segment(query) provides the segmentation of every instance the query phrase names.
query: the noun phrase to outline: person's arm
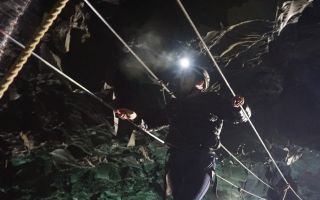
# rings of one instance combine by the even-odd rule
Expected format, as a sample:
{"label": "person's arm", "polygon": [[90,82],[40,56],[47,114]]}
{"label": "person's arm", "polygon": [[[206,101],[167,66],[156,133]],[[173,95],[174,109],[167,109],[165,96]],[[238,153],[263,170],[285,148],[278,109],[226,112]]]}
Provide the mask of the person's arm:
{"label": "person's arm", "polygon": [[[237,124],[240,123],[247,122],[251,116],[251,110],[247,104],[245,104],[245,98],[241,96],[237,96],[233,98],[233,106],[236,110],[236,111],[232,119],[233,123]],[[241,108],[242,106],[243,110]]]}
{"label": "person's arm", "polygon": [[129,109],[125,108],[117,108],[119,109],[115,109],[114,111],[117,117],[123,120],[127,120],[132,121],[137,118],[137,116],[136,112],[133,111]]}
{"label": "person's arm", "polygon": [[241,106],[243,107],[246,112],[247,116],[249,117],[251,116],[251,112],[250,108],[246,105],[244,97],[240,96],[233,97],[231,100],[215,94],[211,94],[206,101],[206,105],[213,114],[215,114],[222,119],[228,121],[230,121],[236,124],[248,121],[248,120],[244,112],[242,111]]}
{"label": "person's arm", "polygon": [[126,108],[119,108],[114,111],[117,116],[118,117],[123,120],[134,121],[139,121],[138,123],[144,127],[145,128],[156,130],[159,130],[165,127],[168,125],[168,121],[167,114],[165,109],[160,109],[153,113],[152,116],[144,116],[148,118],[144,119],[142,119],[142,118],[138,116],[136,112]]}

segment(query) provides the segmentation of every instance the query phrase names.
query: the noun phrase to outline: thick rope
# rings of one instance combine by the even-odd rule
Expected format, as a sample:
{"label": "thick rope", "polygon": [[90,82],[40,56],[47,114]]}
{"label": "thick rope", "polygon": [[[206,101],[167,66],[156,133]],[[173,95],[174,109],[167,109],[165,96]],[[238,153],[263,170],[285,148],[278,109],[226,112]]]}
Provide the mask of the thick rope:
{"label": "thick rope", "polygon": [[39,43],[40,41],[53,23],[62,10],[66,5],[69,0],[59,0],[55,5],[46,18],[41,24],[39,29],[38,30],[34,35],[32,40],[27,44],[25,49],[20,55],[16,61],[3,78],[0,83],[0,99],[1,99],[3,95],[20,71],[31,55],[33,51]]}
{"label": "thick rope", "polygon": [[[104,101],[89,90],[73,79],[64,73],[37,54],[33,52],[31,52],[32,55],[41,61],[47,66],[65,78],[78,87],[100,102],[101,103],[108,108],[112,110],[114,110],[114,108],[109,104]],[[163,144],[165,144],[165,142],[156,136],[154,135],[149,131],[141,127],[133,122],[129,120],[127,120],[128,122],[138,129],[152,137],[158,141]],[[0,30],[0,33],[7,36],[9,39],[10,40],[20,47],[24,49],[27,47],[23,45],[23,44],[16,40],[12,37],[4,32]]]}
{"label": "thick rope", "polygon": [[[64,73],[47,61],[37,54],[33,52],[32,51],[32,55],[38,59],[42,62],[47,66],[62,76],[81,89],[94,98],[100,102],[108,108],[112,110],[114,110],[114,108],[110,105],[105,102],[104,101],[89,90],[70,77]],[[135,124],[131,121],[128,121],[136,127],[149,135],[158,141],[163,144],[165,144],[165,142],[152,134],[148,131]],[[23,44],[16,40],[12,37],[4,32],[0,30],[0,33],[7,36],[9,39],[10,40],[20,47],[24,49],[25,47]],[[227,152],[253,175],[257,178],[262,182],[264,183],[263,181],[258,178],[255,174],[248,169],[229,151],[221,144],[221,147]],[[272,188],[272,187],[265,183],[268,187]],[[236,187],[238,186],[233,185]]]}
{"label": "thick rope", "polygon": [[273,190],[274,188],[268,184],[266,183],[253,172],[248,168],[238,159],[227,149],[224,145],[220,144],[221,147],[235,160],[245,169],[252,175],[265,185],[271,189]]}
{"label": "thick rope", "polygon": [[[111,26],[102,16],[94,7],[88,0],[83,0],[100,19],[110,30],[120,41],[133,55],[140,63],[151,75],[155,80],[159,82],[160,81],[158,78],[150,69],[141,59],[141,58],[136,55],[135,53],[127,44],[117,33]],[[271,186],[267,184],[259,178],[251,171],[242,164],[239,160],[235,158],[242,166],[254,176],[256,177],[263,183],[270,188],[272,188]],[[174,95],[162,82],[161,84],[164,90],[166,90],[169,94]],[[228,151],[230,155],[231,152]],[[234,157],[233,154],[232,157]]]}
{"label": "thick rope", "polygon": [[[83,0],[98,17],[110,30],[120,41],[132,54],[140,63],[150,74],[157,82],[159,82],[164,89],[165,90],[171,95],[174,96],[173,92],[170,91],[158,78],[150,69],[141,59],[140,57],[135,54],[135,53],[127,44],[117,33],[111,26],[102,16],[94,7],[88,0]],[[269,188],[273,189],[272,187],[263,181],[256,175],[244,165],[236,158],[232,155],[241,165],[242,166],[250,173]],[[225,80],[225,78],[221,71],[221,73]],[[229,154],[232,152],[228,151]],[[232,88],[231,91],[233,91]],[[231,88],[230,85],[229,87]],[[234,95],[235,97],[235,94]]]}
{"label": "thick rope", "polygon": [[215,173],[216,176],[220,179],[232,186],[236,188],[236,190],[237,188],[239,192],[244,192],[252,196],[256,197],[260,199],[266,200],[266,199],[259,196],[244,189],[238,186],[226,179],[222,177]]}
{"label": "thick rope", "polygon": [[[38,55],[32,52],[38,44],[45,33],[49,28],[58,15],[65,6],[68,0],[64,0],[57,4],[54,10],[57,12],[51,14],[52,18],[46,20],[43,26],[44,27],[43,31],[39,31],[36,38],[32,41],[35,41],[27,47],[25,47],[20,43],[10,37],[10,39],[21,47],[26,49],[26,56],[20,56],[21,61],[18,62],[17,65],[21,62],[22,63],[20,68],[16,73],[16,70],[12,70],[15,72],[13,76],[12,80],[9,86],[27,60],[30,55],[32,54],[58,73],[85,91],[103,104],[110,109],[114,110],[114,108],[108,104],[81,85],[49,63]],[[97,11],[87,0],[84,0],[87,4],[104,23],[117,37],[128,49],[145,68],[151,75],[154,79],[158,81],[162,86],[170,95],[174,97],[173,93],[166,87],[144,63],[112,28]],[[163,144],[165,143],[164,141],[153,135],[153,134],[137,125],[131,121],[128,121],[137,128],[141,130],[157,140]],[[235,96],[235,94],[218,66],[218,70],[222,76],[233,95]],[[261,181],[269,187],[272,188],[272,187],[265,183],[252,172],[247,168],[237,159],[236,159],[240,164],[259,180]],[[217,67],[217,64],[211,53],[209,54]],[[3,94],[2,92],[0,99]],[[246,192],[250,195],[251,193]],[[231,153],[233,158],[235,158]],[[291,191],[293,189],[290,187]],[[205,46],[207,49],[206,45]]]}
{"label": "thick rope", "polygon": [[[220,74],[233,96],[237,96],[236,95],[234,91],[230,85],[228,81],[224,75],[215,59],[209,49],[204,40],[200,34],[197,28],[192,20],[190,16],[183,5],[180,0],[176,0],[179,6],[183,12],[185,16],[189,22],[196,34],[200,40],[204,48],[208,54],[217,70]],[[248,120],[249,124],[250,124],[261,143],[262,145],[265,149],[270,158],[274,164],[279,173],[282,177],[284,181],[285,181],[287,185],[291,185],[289,183],[280,169],[276,163],[276,162],[270,152],[266,146],[257,130],[253,124],[249,117],[245,111],[245,110],[241,105],[241,109]],[[303,199],[290,187],[294,194],[301,200]]]}
{"label": "thick rope", "polygon": [[175,98],[174,94],[170,91],[164,83],[153,73],[150,69],[135,52],[130,47],[121,37],[112,27],[102,16],[94,7],[88,0],[84,0],[84,1],[88,6],[97,16],[105,25],[118,39],[128,50],[147,71],[151,76],[151,77],[155,79],[158,84],[162,86],[167,93],[170,94],[171,97]]}
{"label": "thick rope", "polygon": [[[68,80],[81,89],[100,102],[108,108],[113,110],[114,108],[108,104],[104,102],[101,98],[97,97],[96,95],[67,75],[54,66],[37,54],[33,52],[32,51],[32,55],[41,61],[50,68]],[[240,161],[224,146],[221,143],[221,147],[231,156],[243,167],[250,173],[260,181],[270,188],[273,189],[272,187],[263,181],[256,175],[250,170]],[[21,48],[25,48],[25,46],[18,41],[16,40],[12,37],[4,32],[0,30],[1,33],[5,35],[13,42],[17,45],[21,47]],[[147,134],[154,138],[161,143],[164,144],[165,142],[146,130],[143,131],[147,133]],[[134,124],[135,127],[139,126],[135,124]],[[141,128],[140,126],[139,129]]]}

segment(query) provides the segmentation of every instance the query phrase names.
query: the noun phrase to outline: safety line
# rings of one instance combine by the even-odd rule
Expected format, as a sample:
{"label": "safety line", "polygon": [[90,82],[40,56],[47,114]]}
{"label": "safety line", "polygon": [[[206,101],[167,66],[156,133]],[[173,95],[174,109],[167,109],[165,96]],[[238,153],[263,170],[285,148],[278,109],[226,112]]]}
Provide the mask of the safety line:
{"label": "safety line", "polygon": [[282,200],[285,200],[286,198],[287,193],[289,188],[288,188],[284,190],[284,194]]}
{"label": "safety line", "polygon": [[[9,34],[10,36],[14,30],[15,30],[16,26],[17,25],[19,20],[21,17],[25,12],[28,7],[29,7],[31,0],[26,0],[24,3],[23,9],[22,7],[21,10],[18,14],[15,19],[11,19],[13,20],[8,24],[10,24],[8,29],[7,27],[6,30]],[[3,39],[0,43],[0,49],[2,45],[4,47],[5,47],[8,39],[7,39],[5,35]],[[0,61],[2,57],[1,49],[0,50]]]}
{"label": "safety line", "polygon": [[[160,81],[159,80],[157,77],[146,65],[134,52],[126,43],[117,33],[110,25],[101,15],[88,0],[84,0],[85,2],[92,10],[102,21],[110,30],[122,43],[136,58],[144,67],[152,76],[156,81]],[[247,170],[256,177],[262,182],[270,188],[272,188],[272,187],[264,182],[250,171],[249,169],[245,167],[246,171]],[[173,95],[173,91],[172,93],[166,86],[162,84],[163,87],[168,93]],[[238,159],[236,160],[239,162],[240,162]],[[243,166],[244,166],[242,163],[240,164]]]}
{"label": "safety line", "polygon": [[209,56],[213,62],[224,81],[231,92],[233,96],[237,96],[236,95],[234,91],[227,80],[220,68],[219,66],[218,68],[218,64],[208,48],[199,32],[189,15],[185,8],[181,2],[180,0],[177,0],[178,5],[179,5],[190,24],[203,45],[203,46],[207,52],[208,52]]}
{"label": "safety line", "polygon": [[261,197],[242,188],[238,186],[226,179],[215,173],[216,176],[230,185],[238,189],[240,193],[241,192],[244,192],[252,196],[256,197],[260,199],[267,200],[267,199]]}
{"label": "safety line", "polygon": [[[151,75],[172,97],[174,97],[173,93],[160,81],[157,77],[147,66],[133,51],[124,41],[114,30],[90,3],[86,0],[84,0],[87,4],[93,11],[104,23],[115,35],[124,45],[134,56]],[[100,102],[110,109],[114,110],[114,108],[109,105],[110,104],[105,103],[102,99],[98,97],[71,78],[62,72],[35,53],[32,53],[33,55],[43,62],[49,67],[73,83],[93,97]],[[165,144],[165,142],[152,134],[148,131],[144,129],[132,122],[132,121],[128,120],[129,122],[130,123],[140,130],[141,130],[158,141],[163,144]],[[232,155],[230,155],[234,158],[249,172],[259,180],[266,185],[271,188],[273,188],[264,182],[252,172],[247,168],[237,159]],[[25,48],[22,44],[10,37],[9,39],[11,40],[20,46],[20,47]],[[229,84],[227,83],[228,86],[234,96],[235,96],[235,94]],[[226,79],[223,75],[220,69],[219,70],[225,81],[226,81]],[[213,61],[215,62],[214,58],[212,57]],[[291,187],[289,189],[293,190]],[[1,32],[4,34],[6,33]]]}
{"label": "safety line", "polygon": [[[106,103],[100,98],[73,79],[64,73],[47,61],[37,54],[33,52],[32,51],[32,55],[41,61],[50,68],[68,80],[86,92],[104,105],[108,108],[112,110],[114,110],[114,108],[110,105]],[[237,186],[231,182],[226,179],[222,177],[217,174],[215,174],[216,176],[241,191],[245,192],[250,195],[254,196],[261,199],[265,199],[261,197],[243,189],[242,188]],[[146,132],[146,133],[160,142],[164,144],[165,142],[152,134],[148,131],[143,129],[139,126],[135,124],[131,121],[128,121],[132,124],[144,132]],[[26,48],[25,47],[23,44],[16,40],[12,37],[1,30],[0,29],[0,33],[7,36],[9,39],[10,40],[22,48]]]}
{"label": "safety line", "polygon": [[[172,96],[174,97],[174,94],[166,87],[150,69],[141,59],[140,57],[135,54],[135,53],[127,44],[111,26],[102,16],[94,7],[88,0],[84,0],[84,1],[90,8],[110,30],[120,41],[133,55],[140,63],[152,76],[156,81],[160,82],[162,87]],[[268,187],[272,189],[273,189],[272,187],[263,181],[256,175],[250,170],[246,167],[237,159],[236,159],[244,168],[260,181]],[[233,154],[232,157],[234,157]],[[229,153],[231,153],[230,151]]]}
{"label": "safety line", "polygon": [[274,188],[268,184],[266,183],[253,172],[248,168],[238,159],[227,149],[224,145],[220,144],[221,147],[235,160],[245,169],[256,178],[265,185],[271,189],[274,190]]}
{"label": "safety line", "polygon": [[164,88],[166,92],[171,95],[171,97],[175,98],[174,94],[170,91],[164,83],[153,73],[150,69],[135,52],[130,47],[121,37],[112,27],[103,17],[94,7],[88,0],[83,0],[88,6],[97,16],[107,27],[118,39],[129,51],[137,60],[147,71],[158,83],[159,84]]}
{"label": "safety line", "polygon": [[[104,101],[89,90],[67,75],[61,71],[56,67],[51,64],[43,58],[37,54],[33,52],[32,51],[32,55],[41,61],[50,68],[68,80],[77,86],[84,91],[97,100],[105,106],[113,111],[114,109],[111,105],[105,102]],[[149,131],[141,127],[130,120],[127,120],[128,122],[138,129],[152,137],[158,141],[163,144],[165,144],[165,142],[156,136],[154,135]],[[4,32],[5,31],[0,30],[0,33],[7,36],[11,41],[20,47],[24,49],[25,47],[24,45],[9,35]]]}
{"label": "safety line", "polygon": [[[220,74],[233,96],[237,96],[236,95],[234,91],[230,85],[228,81],[224,75],[215,59],[209,49],[199,32],[197,28],[192,20],[190,16],[183,5],[180,0],[176,0],[179,6],[183,12],[185,16],[189,22],[196,34],[200,40],[204,48],[213,62],[215,67]],[[250,119],[245,110],[241,105],[241,109],[255,133],[268,154],[273,163],[287,185],[291,185],[289,183],[280,169],[276,163],[276,162],[271,154],[260,136],[260,135]],[[301,200],[303,199],[290,187],[294,194]]]}
{"label": "safety line", "polygon": [[[135,53],[127,44],[111,26],[102,16],[94,7],[88,0],[83,0],[100,19],[110,30],[120,41],[132,54],[140,63],[152,76],[155,80],[159,82],[162,86],[169,94],[173,96],[174,95],[163,83],[162,84],[158,78],[150,69],[140,58],[140,57],[135,54]],[[236,158],[235,158],[244,168],[260,181],[267,186],[272,189],[274,189],[273,188],[262,180],[256,175],[246,167]],[[233,154],[232,157],[234,157]],[[222,72],[221,73],[223,76]],[[233,91],[232,88],[231,90]],[[230,151],[229,153],[231,153]]]}

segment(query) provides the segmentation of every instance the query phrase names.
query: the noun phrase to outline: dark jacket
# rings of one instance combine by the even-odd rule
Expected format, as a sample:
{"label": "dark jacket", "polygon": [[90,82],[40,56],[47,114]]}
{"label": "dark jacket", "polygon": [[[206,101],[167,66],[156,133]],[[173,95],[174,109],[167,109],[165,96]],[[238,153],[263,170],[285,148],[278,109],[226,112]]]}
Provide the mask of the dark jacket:
{"label": "dark jacket", "polygon": [[[220,134],[223,125],[223,121],[229,121],[233,123],[238,123],[248,121],[240,108],[233,107],[233,102],[218,95],[210,92],[211,93],[202,93],[174,101],[167,106],[167,109],[159,113],[159,121],[165,121],[160,119],[166,118],[170,126],[168,135],[166,141],[170,146],[187,150],[195,150],[200,149],[209,150],[207,149],[213,150],[217,148],[219,144]],[[243,106],[247,112],[248,116],[252,116],[248,106]]]}

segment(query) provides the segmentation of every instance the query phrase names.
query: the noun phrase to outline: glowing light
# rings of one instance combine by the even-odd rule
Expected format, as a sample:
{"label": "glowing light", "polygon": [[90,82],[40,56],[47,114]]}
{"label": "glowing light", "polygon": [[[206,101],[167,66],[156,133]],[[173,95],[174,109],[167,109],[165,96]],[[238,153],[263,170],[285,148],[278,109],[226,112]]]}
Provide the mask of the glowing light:
{"label": "glowing light", "polygon": [[180,67],[184,69],[189,68],[190,64],[190,60],[187,58],[181,58],[179,61]]}

